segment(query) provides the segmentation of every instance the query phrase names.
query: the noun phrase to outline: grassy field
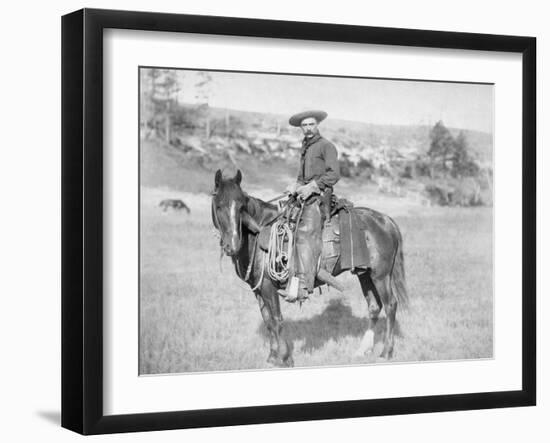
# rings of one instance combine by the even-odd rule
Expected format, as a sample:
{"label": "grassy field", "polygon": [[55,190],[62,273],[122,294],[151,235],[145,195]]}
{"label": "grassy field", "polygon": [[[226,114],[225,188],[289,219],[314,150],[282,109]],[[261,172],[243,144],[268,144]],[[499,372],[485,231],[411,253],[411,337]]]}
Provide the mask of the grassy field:
{"label": "grassy field", "polygon": [[[238,279],[227,257],[220,262],[218,246],[210,219],[210,203],[208,195],[186,193],[160,188],[143,187],[141,209],[140,365],[140,374],[150,374],[267,368],[268,341],[257,303],[248,286]],[[403,199],[378,197],[368,199],[368,206],[387,213],[396,219],[404,236],[405,265],[410,303],[409,310],[397,310],[398,326],[393,361],[413,361],[491,358],[493,353],[492,208],[446,208],[421,206]],[[346,289],[345,293],[323,290],[301,307],[283,303],[286,335],[293,342],[295,366],[340,365],[374,363],[375,358],[353,357],[366,327],[366,305],[356,278],[349,274],[339,277]],[[159,211],[158,201],[171,197],[180,198],[190,206],[191,214]],[[377,326],[375,341],[379,352],[385,325],[381,320]],[[269,190],[245,189],[254,195],[268,198],[278,193]],[[356,190],[348,195],[358,203],[367,203],[358,196],[368,193]]]}

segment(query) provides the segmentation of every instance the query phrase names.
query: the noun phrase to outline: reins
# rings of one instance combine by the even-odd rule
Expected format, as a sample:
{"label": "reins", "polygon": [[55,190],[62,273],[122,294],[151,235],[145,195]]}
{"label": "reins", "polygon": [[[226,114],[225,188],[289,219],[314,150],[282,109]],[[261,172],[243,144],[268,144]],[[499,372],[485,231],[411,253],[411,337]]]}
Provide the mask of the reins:
{"label": "reins", "polygon": [[[293,255],[295,244],[295,236],[304,206],[303,202],[290,200],[286,203],[286,207],[282,210],[274,217],[269,220],[262,223],[258,223],[258,233],[249,229],[254,235],[252,250],[252,254],[244,278],[241,274],[240,264],[238,258],[236,260],[237,264],[236,268],[238,276],[245,282],[248,283],[251,275],[258,247],[258,239],[260,232],[264,227],[271,226],[268,251],[264,253],[262,257],[261,274],[257,283],[251,290],[255,291],[261,286],[265,273],[267,259],[268,276],[274,281],[283,282],[287,280],[290,272],[289,267]],[[300,209],[297,218],[294,233],[285,221],[280,219],[287,214],[295,207],[296,203],[300,205]],[[219,223],[216,209],[212,201],[212,216],[215,227],[219,230]],[[268,203],[279,200],[287,195],[282,194],[268,201]],[[242,239],[242,219],[239,228]],[[220,251],[222,257],[223,251],[220,237]]]}

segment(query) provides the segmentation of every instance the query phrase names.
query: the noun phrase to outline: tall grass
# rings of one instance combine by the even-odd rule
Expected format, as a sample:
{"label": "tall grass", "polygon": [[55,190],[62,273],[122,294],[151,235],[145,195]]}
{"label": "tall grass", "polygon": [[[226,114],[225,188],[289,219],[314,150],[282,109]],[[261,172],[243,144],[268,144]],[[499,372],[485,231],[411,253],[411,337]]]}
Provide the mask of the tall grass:
{"label": "tall grass", "polygon": [[[220,271],[218,244],[211,225],[209,199],[206,195],[177,192],[166,189],[142,188],[141,210],[140,373],[146,374],[267,368],[268,340],[256,301],[248,286],[238,279],[228,258],[222,259]],[[403,233],[406,275],[411,307],[408,311],[398,311],[398,332],[395,342],[394,361],[421,361],[493,357],[492,212],[490,208],[435,208],[417,207],[392,200],[385,201],[377,199],[375,209],[385,210],[396,219]],[[356,278],[348,273],[340,278],[346,289],[344,294],[323,290],[302,306],[283,304],[285,332],[293,345],[295,366],[343,365],[375,362],[374,358],[353,357],[366,327],[366,305]],[[168,197],[182,198],[191,208],[191,214],[169,212],[164,215],[157,206],[159,201]],[[377,325],[375,339],[380,347],[385,325],[383,317]]]}

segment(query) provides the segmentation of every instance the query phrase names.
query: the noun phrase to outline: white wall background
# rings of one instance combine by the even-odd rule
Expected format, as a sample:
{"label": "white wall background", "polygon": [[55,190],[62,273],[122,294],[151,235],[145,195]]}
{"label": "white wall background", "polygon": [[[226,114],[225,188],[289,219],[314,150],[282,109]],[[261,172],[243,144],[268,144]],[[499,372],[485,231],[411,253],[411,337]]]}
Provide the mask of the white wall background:
{"label": "white wall background", "polygon": [[[333,2],[282,0],[271,2],[204,0],[193,2],[127,0],[89,1],[84,3],[75,1],[35,2],[8,2],[2,7],[0,89],[1,136],[0,141],[0,193],[1,197],[0,238],[0,298],[2,302],[0,313],[0,438],[4,441],[71,441],[83,438],[59,427],[60,401],[60,38],[60,15],[85,6],[89,7],[233,16],[365,25],[536,36],[538,40],[538,69],[539,227],[549,223],[548,182],[541,175],[550,169],[548,157],[543,152],[544,123],[549,121],[550,96],[542,80],[550,74],[550,30],[544,3],[528,0],[520,2],[485,2],[466,0],[449,3],[428,0],[372,2],[337,1]],[[549,235],[540,231],[539,247],[538,407],[359,419],[120,435],[99,437],[93,440],[160,441],[212,441],[267,442],[315,440],[320,442],[348,439],[355,441],[392,441],[456,442],[492,440],[497,441],[547,441],[550,432],[547,423],[550,412],[550,385],[546,377],[550,367],[547,343],[550,333],[549,324],[541,324],[550,303],[541,295],[548,290]]]}

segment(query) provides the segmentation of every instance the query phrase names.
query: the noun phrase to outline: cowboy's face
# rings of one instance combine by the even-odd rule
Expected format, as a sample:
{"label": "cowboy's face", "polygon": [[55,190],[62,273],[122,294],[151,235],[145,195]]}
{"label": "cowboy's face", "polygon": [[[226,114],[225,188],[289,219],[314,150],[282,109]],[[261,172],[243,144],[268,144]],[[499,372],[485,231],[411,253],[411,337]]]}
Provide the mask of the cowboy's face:
{"label": "cowboy's face", "polygon": [[301,128],[306,139],[307,138],[308,139],[312,137],[318,133],[318,124],[315,118],[313,117],[309,117],[307,118],[303,119],[300,125]]}

